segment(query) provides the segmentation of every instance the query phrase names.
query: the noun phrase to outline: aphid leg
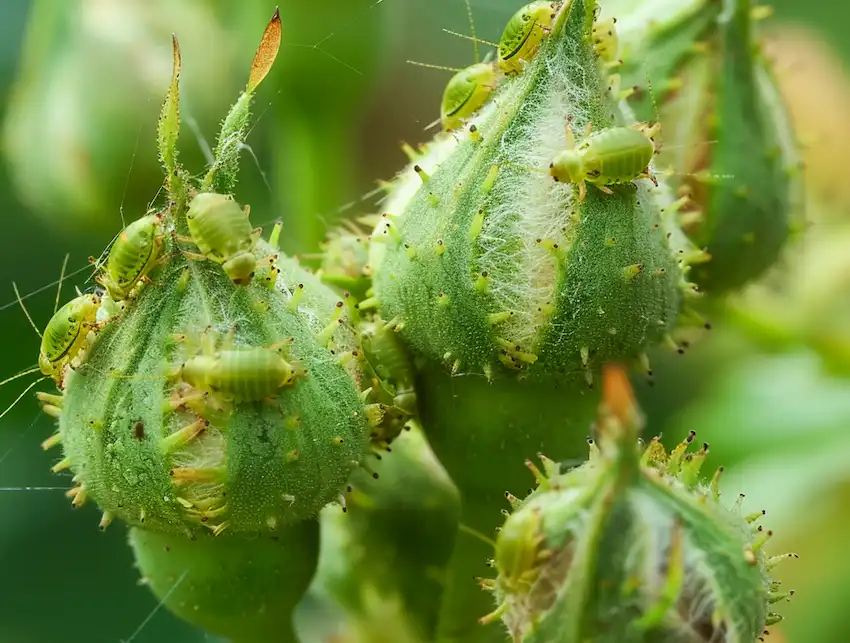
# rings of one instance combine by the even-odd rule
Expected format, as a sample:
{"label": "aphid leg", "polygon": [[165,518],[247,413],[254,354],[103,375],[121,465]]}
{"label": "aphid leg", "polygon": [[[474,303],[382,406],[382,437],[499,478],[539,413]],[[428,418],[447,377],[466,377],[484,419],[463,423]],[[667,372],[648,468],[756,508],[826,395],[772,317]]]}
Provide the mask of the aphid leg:
{"label": "aphid leg", "polygon": [[586,196],[586,182],[582,181],[578,183],[579,193],[579,202],[583,202],[585,200]]}
{"label": "aphid leg", "polygon": [[262,233],[262,227],[258,227],[251,231],[251,238],[252,244],[256,243],[260,237]]}
{"label": "aphid leg", "polygon": [[572,120],[571,114],[567,119],[565,126],[565,130],[567,142],[567,148],[571,150],[575,148],[575,137],[571,128],[570,124]]}
{"label": "aphid leg", "polygon": [[612,195],[614,194],[614,191],[604,185],[596,185],[597,188],[601,191],[607,194]]}
{"label": "aphid leg", "polygon": [[277,352],[283,356],[289,356],[289,349],[294,341],[294,337],[290,337],[286,339],[276,342],[266,347],[270,350]]}
{"label": "aphid leg", "polygon": [[180,253],[187,259],[191,261],[206,261],[212,258],[206,255],[199,253],[192,252],[180,249]]}

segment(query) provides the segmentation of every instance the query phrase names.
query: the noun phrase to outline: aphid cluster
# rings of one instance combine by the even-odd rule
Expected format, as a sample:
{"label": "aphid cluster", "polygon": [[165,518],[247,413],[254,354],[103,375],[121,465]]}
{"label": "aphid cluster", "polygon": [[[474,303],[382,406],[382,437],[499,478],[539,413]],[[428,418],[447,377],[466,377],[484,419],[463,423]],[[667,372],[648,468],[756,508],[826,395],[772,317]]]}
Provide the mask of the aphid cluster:
{"label": "aphid cluster", "polygon": [[[539,0],[521,7],[509,20],[498,43],[490,43],[497,48],[497,59],[491,62],[478,62],[478,38],[471,36],[476,46],[476,64],[457,71],[446,85],[441,104],[441,121],[445,131],[456,130],[473,118],[491,99],[504,77],[518,75],[535,56],[564,3]],[[649,169],[649,164],[657,149],[652,138],[658,127],[645,124],[630,128],[624,127],[607,128],[590,134],[592,123],[588,127],[584,137],[577,145],[572,130],[567,126],[567,148],[553,159],[550,165],[550,173],[556,181],[578,184],[579,199],[584,201],[587,183],[591,183],[607,194],[613,193],[605,186],[627,183],[640,178],[655,180]],[[594,49],[605,67],[618,67],[619,44],[615,18],[594,22],[592,33]],[[593,16],[599,19],[598,5]],[[617,84],[618,77],[614,76],[611,84]],[[471,25],[471,11],[467,2]]]}
{"label": "aphid cluster", "polygon": [[[475,44],[476,63],[461,69],[418,63],[418,65],[455,72],[454,76],[447,83],[441,100],[441,122],[444,130],[451,131],[461,127],[487,104],[505,77],[519,74],[534,57],[564,3],[545,0],[538,0],[524,5],[510,18],[497,44],[476,38],[469,1],[466,1],[472,35],[468,36]],[[478,51],[479,41],[493,46],[496,52],[495,60],[480,61]]]}

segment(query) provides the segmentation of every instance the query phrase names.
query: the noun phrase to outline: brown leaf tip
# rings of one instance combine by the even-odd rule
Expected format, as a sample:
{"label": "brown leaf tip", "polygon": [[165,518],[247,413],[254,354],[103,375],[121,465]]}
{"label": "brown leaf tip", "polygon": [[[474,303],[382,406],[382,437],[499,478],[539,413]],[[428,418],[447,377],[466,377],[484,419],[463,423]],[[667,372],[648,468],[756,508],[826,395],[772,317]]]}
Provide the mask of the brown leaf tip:
{"label": "brown leaf tip", "polygon": [[263,34],[252,64],[246,91],[250,93],[262,82],[271,69],[278,54],[280,48],[282,36],[282,26],[279,13],[279,7],[276,7],[274,13]]}

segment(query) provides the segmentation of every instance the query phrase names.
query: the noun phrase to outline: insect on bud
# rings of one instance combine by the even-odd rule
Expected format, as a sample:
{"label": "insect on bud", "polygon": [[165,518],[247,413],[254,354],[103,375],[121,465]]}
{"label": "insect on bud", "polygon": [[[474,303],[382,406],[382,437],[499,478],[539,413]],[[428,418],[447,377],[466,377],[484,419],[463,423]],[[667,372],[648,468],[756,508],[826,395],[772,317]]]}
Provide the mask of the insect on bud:
{"label": "insect on bud", "polygon": [[[658,343],[676,324],[685,288],[677,251],[689,248],[672,218],[663,211],[673,200],[651,170],[656,127],[649,123],[633,123],[619,108],[594,42],[595,1],[578,0],[571,2],[534,2],[519,10],[507,26],[498,55],[507,74],[463,130],[440,134],[393,182],[383,207],[388,214],[374,230],[372,265],[376,298],[382,317],[403,319],[402,335],[416,352],[454,372],[499,377],[521,372],[533,377],[593,370],[603,361],[641,353],[645,347]],[[637,264],[645,268],[628,278],[623,271]],[[616,40],[607,39],[606,47],[616,47]]]}
{"label": "insect on bud", "polygon": [[249,223],[248,214],[224,188],[235,185],[239,144],[246,134],[251,95],[270,69],[280,43],[280,19],[276,11],[261,40],[246,88],[223,123],[213,165],[202,181],[195,181],[178,162],[180,48],[175,38],[172,82],[159,121],[158,136],[167,194],[161,210],[129,225],[116,237],[97,278],[109,295],[81,295],[62,308],[45,330],[40,365],[60,386],[62,396],[40,395],[47,413],[58,418],[59,432],[44,447],[61,446],[64,455],[52,470],[71,469],[76,486],[68,492],[75,508],[91,498],[103,511],[102,529],[117,517],[131,526],[131,543],[144,578],[171,611],[211,632],[237,639],[295,641],[290,615],[309,583],[318,559],[318,514],[323,507],[338,500],[350,476],[369,454],[369,431],[356,370],[335,359],[336,353],[357,350],[352,318],[332,290],[277,249],[279,226],[266,243]]}
{"label": "insect on bud", "polygon": [[515,642],[652,641],[755,641],[779,616],[771,612],[777,585],[767,575],[768,561],[762,549],[771,533],[754,524],[763,513],[743,515],[739,503],[729,508],[720,503],[717,485],[718,472],[707,484],[699,478],[709,445],[693,450],[694,433],[668,453],[656,438],[641,452],[636,441],[639,418],[624,372],[612,366],[603,374],[605,394],[597,426],[600,444],[591,444],[591,460],[562,474],[557,463],[543,459],[543,472],[529,462],[539,486],[510,514],[497,537],[495,563],[498,574],[493,586],[498,608],[480,620],[486,624],[501,618]]}

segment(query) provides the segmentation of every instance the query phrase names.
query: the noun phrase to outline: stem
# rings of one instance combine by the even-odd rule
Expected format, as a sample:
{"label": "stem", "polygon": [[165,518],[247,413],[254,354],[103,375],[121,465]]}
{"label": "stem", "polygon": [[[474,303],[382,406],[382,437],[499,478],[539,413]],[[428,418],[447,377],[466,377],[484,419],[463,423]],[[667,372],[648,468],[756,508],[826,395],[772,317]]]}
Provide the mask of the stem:
{"label": "stem", "polygon": [[493,548],[470,530],[492,539],[504,519],[500,511],[510,508],[504,496],[506,490],[522,497],[535,481],[524,464],[524,459],[534,459],[539,451],[556,460],[586,459],[585,435],[595,415],[598,395],[568,377],[519,381],[512,378],[488,382],[482,377],[451,377],[440,365],[428,364],[420,371],[417,390],[423,426],[433,450],[462,494],[461,525],[447,575],[446,590],[441,614],[438,640],[444,643],[503,643],[506,634],[500,625],[481,626],[476,620],[493,610],[492,596],[480,588],[475,579],[494,575],[485,562],[494,556]]}

